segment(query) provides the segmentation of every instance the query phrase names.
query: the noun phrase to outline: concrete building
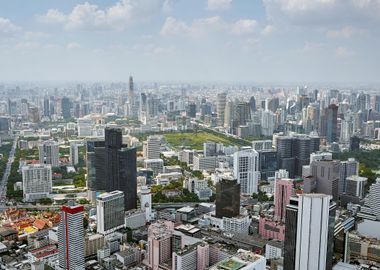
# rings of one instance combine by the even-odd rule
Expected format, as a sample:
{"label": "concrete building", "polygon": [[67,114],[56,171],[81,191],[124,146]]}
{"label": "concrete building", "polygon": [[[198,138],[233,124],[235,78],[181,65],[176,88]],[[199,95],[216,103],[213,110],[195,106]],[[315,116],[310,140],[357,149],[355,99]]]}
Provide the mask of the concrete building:
{"label": "concrete building", "polygon": [[153,171],[153,175],[156,176],[161,173],[163,172],[164,161],[163,160],[158,158],[159,159],[145,159],[144,162],[144,168],[146,169],[150,169]]}
{"label": "concrete building", "polygon": [[78,144],[74,142],[73,142],[71,143],[70,144],[70,162],[72,166],[73,164],[73,166],[77,165],[79,161],[79,157]]}
{"label": "concrete building", "polygon": [[302,194],[296,198],[292,198],[287,208],[286,221],[285,246],[284,251],[284,270],[332,270],[334,230],[335,222],[335,214],[336,204],[331,201],[331,196],[323,194]]}
{"label": "concrete building", "polygon": [[147,140],[143,145],[143,152],[144,158],[149,159],[159,159],[160,157],[160,152],[161,136],[148,136]]}
{"label": "concrete building", "polygon": [[[236,254],[225,259],[220,262],[217,263],[209,268],[209,270],[228,269],[251,270],[265,270],[266,268],[266,258],[260,255],[254,253],[254,252],[241,249],[239,249]],[[231,268],[231,265],[236,266],[233,268]]]}
{"label": "concrete building", "polygon": [[61,213],[61,219],[58,230],[58,237],[59,259],[59,265],[60,269],[71,270],[69,269],[81,270],[85,270],[85,249],[84,242],[85,244],[84,236],[83,215],[84,207],[81,205],[72,206],[63,206]]}
{"label": "concrete building", "polygon": [[339,182],[340,162],[336,160],[323,160],[319,161],[315,161],[311,163],[311,169],[312,175],[315,179],[317,184],[316,188],[316,192],[326,194],[332,196],[334,201],[338,201]]}
{"label": "concrete building", "polygon": [[146,186],[142,186],[141,188],[140,195],[140,199],[141,209],[145,211],[145,218],[147,222],[150,222],[152,218],[152,195],[150,191],[150,188]]}
{"label": "concrete building", "polygon": [[194,155],[193,160],[193,170],[204,171],[202,170],[211,171],[215,170],[216,166],[216,161],[217,161],[215,156],[212,156],[206,157],[202,155]]}
{"label": "concrete building", "polygon": [[38,146],[39,150],[39,158],[40,164],[49,164],[53,167],[59,167],[59,145],[57,142],[50,140],[51,141],[46,141],[42,143]]}
{"label": "concrete building", "polygon": [[272,144],[272,140],[256,140],[252,141],[252,149],[257,150],[255,151],[264,150],[271,150],[273,149]]}
{"label": "concrete building", "polygon": [[97,201],[97,232],[104,235],[111,233],[119,229],[124,227],[125,222],[124,217],[124,193],[121,191],[113,191],[108,193],[104,193],[98,196]]}
{"label": "concrete building", "polygon": [[40,164],[31,165],[23,166],[21,170],[22,172],[23,195],[24,201],[35,201],[39,199],[48,197],[52,190],[52,170],[51,165]]}
{"label": "concrete building", "polygon": [[241,193],[245,195],[251,195],[258,192],[258,181],[260,180],[259,163],[259,155],[257,151],[252,149],[244,149],[240,151],[233,154],[233,162],[234,176],[237,180],[240,185],[241,189]]}
{"label": "concrete building", "polygon": [[346,192],[346,181],[347,177],[360,174],[359,173],[359,162],[357,161],[353,158],[350,158],[346,161],[341,161],[340,163],[339,182],[339,195],[340,195]]}
{"label": "concrete building", "polygon": [[221,218],[225,217],[230,218],[238,216],[240,212],[240,190],[241,192],[240,184],[237,183],[237,180],[231,179],[221,179],[216,185],[216,217]]}

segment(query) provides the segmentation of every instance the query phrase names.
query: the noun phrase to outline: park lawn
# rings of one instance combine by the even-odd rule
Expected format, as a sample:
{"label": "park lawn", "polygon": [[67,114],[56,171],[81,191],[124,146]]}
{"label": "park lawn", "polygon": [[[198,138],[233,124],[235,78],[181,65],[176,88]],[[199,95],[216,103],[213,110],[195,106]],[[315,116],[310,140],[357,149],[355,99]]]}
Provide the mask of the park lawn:
{"label": "park lawn", "polygon": [[230,138],[226,136],[215,134],[208,132],[204,131],[200,131],[196,133],[195,132],[173,133],[168,133],[164,135],[168,143],[173,147],[185,147],[198,150],[203,150],[203,143],[207,141],[211,141],[221,143],[225,145],[241,145],[241,143],[236,143],[236,139]]}

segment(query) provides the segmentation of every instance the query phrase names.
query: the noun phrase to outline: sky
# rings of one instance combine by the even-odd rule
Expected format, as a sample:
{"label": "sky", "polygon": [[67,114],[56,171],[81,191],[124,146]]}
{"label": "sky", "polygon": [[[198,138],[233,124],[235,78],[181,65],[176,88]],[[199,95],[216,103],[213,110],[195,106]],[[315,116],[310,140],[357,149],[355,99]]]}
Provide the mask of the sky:
{"label": "sky", "polygon": [[155,81],[254,82],[293,82],[380,83],[380,0],[121,0],[117,1],[105,0],[76,1],[72,0],[0,0],[0,81],[63,81],[126,81],[131,73],[136,80]]}

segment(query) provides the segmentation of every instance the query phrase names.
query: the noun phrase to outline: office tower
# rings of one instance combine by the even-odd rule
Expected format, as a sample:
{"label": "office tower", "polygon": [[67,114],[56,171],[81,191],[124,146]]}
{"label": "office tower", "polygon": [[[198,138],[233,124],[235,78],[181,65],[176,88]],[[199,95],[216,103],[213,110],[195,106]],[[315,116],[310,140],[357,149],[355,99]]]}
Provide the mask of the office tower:
{"label": "office tower", "polygon": [[309,165],[310,161],[309,159],[312,152],[311,149],[311,139],[308,137],[297,137],[293,139],[293,155],[295,158],[295,165],[294,172],[295,170],[295,175],[300,176],[302,175],[302,167],[306,165]]}
{"label": "office tower", "polygon": [[375,103],[374,107],[375,111],[380,113],[380,95],[376,95],[375,98]]}
{"label": "office tower", "polygon": [[86,139],[86,155],[87,177],[87,183],[89,190],[96,191],[102,191],[106,190],[106,179],[104,167],[105,161],[105,144],[104,140],[100,139]]}
{"label": "office tower", "polygon": [[258,152],[252,149],[244,149],[234,153],[233,158],[233,164],[234,176],[237,180],[240,185],[241,189],[241,193],[247,195],[251,195],[258,192],[258,181],[260,180],[259,163],[259,156]]}
{"label": "office tower", "polygon": [[254,96],[253,95],[250,99],[249,104],[251,111],[251,112],[255,112],[257,111],[256,104],[256,100]]}
{"label": "office tower", "polygon": [[46,117],[50,117],[50,100],[48,96],[46,96],[44,97],[43,106],[43,116]]}
{"label": "office tower", "polygon": [[217,144],[216,142],[208,141],[203,143],[203,153],[204,157],[216,156],[217,154]]}
{"label": "office tower", "polygon": [[346,192],[346,178],[351,176],[354,175],[358,175],[359,173],[359,162],[357,161],[353,158],[350,158],[346,161],[341,161],[340,163],[339,182],[339,195]]}
{"label": "office tower", "polygon": [[326,194],[332,196],[334,201],[338,201],[339,184],[340,162],[336,160],[321,160],[319,161],[315,161],[310,164],[312,176],[316,179],[317,186],[316,188],[316,192]]}
{"label": "office tower", "polygon": [[366,189],[367,180],[369,180],[365,177],[361,177],[357,175],[351,175],[346,178],[346,189],[345,193],[347,196],[351,196],[356,197],[359,199],[363,199],[365,195]]}
{"label": "office tower", "polygon": [[38,147],[39,147],[39,160],[40,164],[49,164],[53,166],[51,167],[59,167],[59,144],[52,140],[48,140],[50,141],[45,141],[41,143]]}
{"label": "office tower", "polygon": [[140,201],[141,209],[144,210],[145,210],[145,217],[147,222],[150,222],[152,215],[152,195],[150,191],[150,188],[146,186],[142,186],[140,192]]}
{"label": "office tower", "polygon": [[279,98],[275,97],[277,98],[273,98],[266,101],[266,110],[273,111],[271,112],[276,112],[276,111],[279,106]]}
{"label": "office tower", "polygon": [[295,198],[291,198],[286,210],[286,222],[284,256],[284,270],[332,270],[333,245],[335,218],[336,203],[332,202],[330,196],[323,194],[303,194]]}
{"label": "office tower", "polygon": [[262,150],[271,150],[273,149],[272,144],[272,140],[255,140],[253,141],[252,142],[252,148],[257,151]]}
{"label": "office tower", "polygon": [[159,136],[149,136],[146,142],[144,142],[143,146],[143,150],[144,158],[149,159],[159,159],[160,157],[160,153],[161,137]]}
{"label": "office tower", "polygon": [[230,218],[238,216],[240,212],[240,185],[237,180],[231,179],[221,179],[216,185],[216,217],[221,218],[226,217]]}
{"label": "office tower", "polygon": [[346,115],[345,118],[346,119],[341,120],[340,135],[339,141],[342,143],[346,143],[346,144],[350,142],[350,138],[351,138],[354,131],[354,126],[353,121],[350,116]]}
{"label": "office tower", "polygon": [[132,102],[134,99],[134,86],[133,77],[131,76],[129,76],[129,84],[128,99],[130,103],[131,105],[132,103]]}
{"label": "office tower", "polygon": [[196,116],[196,104],[193,102],[188,105],[187,116],[191,118],[195,118]]}
{"label": "office tower", "polygon": [[71,100],[67,97],[63,97],[61,101],[61,114],[64,119],[70,119],[71,117],[71,109],[72,105]]}
{"label": "office tower", "polygon": [[276,220],[283,221],[285,220],[286,208],[287,204],[289,204],[291,195],[294,195],[293,180],[291,179],[281,178],[279,179],[275,179],[275,190],[274,197],[275,211],[274,216]]}
{"label": "office tower", "polygon": [[336,142],[337,140],[337,127],[338,129],[337,122],[337,118],[338,106],[334,104],[330,104],[326,110],[326,138],[329,143]]}
{"label": "office tower", "polygon": [[273,149],[274,150],[258,150],[259,156],[259,165],[261,176],[260,180],[268,180],[268,178],[272,177],[276,174],[275,173],[278,168],[278,164],[277,151]]}
{"label": "office tower", "polygon": [[225,110],[226,106],[227,93],[224,92],[222,93],[217,94],[217,114],[219,125],[223,125],[224,123]]}
{"label": "office tower", "polygon": [[293,155],[292,147],[293,141],[292,137],[283,136],[279,136],[276,143],[277,147],[278,165],[279,168],[287,170],[289,173],[290,178],[294,178],[295,172],[295,159]]}
{"label": "office tower", "polygon": [[236,105],[234,118],[237,122],[237,126],[244,125],[246,125],[249,120],[250,122],[251,118],[251,110],[248,103],[244,102],[240,102]]}
{"label": "office tower", "polygon": [[166,264],[171,261],[172,255],[172,245],[173,239],[174,223],[169,221],[160,221],[160,220],[148,226],[148,245],[147,264],[149,269],[156,270],[162,269],[160,265]]}
{"label": "office tower", "polygon": [[354,136],[350,138],[350,151],[356,151],[360,150],[360,138],[356,136]]}
{"label": "office tower", "polygon": [[9,130],[10,125],[10,121],[8,117],[0,117],[0,133],[7,133]]}
{"label": "office tower", "polygon": [[365,206],[369,208],[369,210],[370,214],[374,216],[375,219],[380,220],[380,178],[377,178],[375,183],[373,183],[370,187],[370,189],[367,197],[365,201]]}
{"label": "office tower", "polygon": [[124,210],[124,192],[116,190],[108,193],[104,193],[98,196],[97,201],[97,213],[96,217],[97,223],[97,232],[103,234],[109,234],[119,229],[124,227],[124,217],[125,219]]}
{"label": "office tower", "polygon": [[51,165],[37,164],[31,165],[23,166],[21,170],[22,172],[23,196],[25,201],[34,201],[39,199],[48,197],[52,190],[52,172]]}
{"label": "office tower", "polygon": [[233,134],[233,130],[231,128],[233,127],[235,118],[235,114],[236,110],[235,109],[235,105],[233,101],[227,101],[226,103],[224,115],[224,127],[228,128],[229,132]]}
{"label": "office tower", "polygon": [[73,142],[71,143],[70,144],[70,162],[72,166],[73,164],[73,166],[77,165],[79,161],[79,157],[78,144],[74,142]]}
{"label": "office tower", "polygon": [[84,236],[83,215],[84,209],[83,205],[69,205],[67,206],[63,206],[61,210],[61,218],[58,229],[58,238],[59,260],[59,265],[60,269],[71,270],[71,269],[80,270],[85,270],[85,257]]}

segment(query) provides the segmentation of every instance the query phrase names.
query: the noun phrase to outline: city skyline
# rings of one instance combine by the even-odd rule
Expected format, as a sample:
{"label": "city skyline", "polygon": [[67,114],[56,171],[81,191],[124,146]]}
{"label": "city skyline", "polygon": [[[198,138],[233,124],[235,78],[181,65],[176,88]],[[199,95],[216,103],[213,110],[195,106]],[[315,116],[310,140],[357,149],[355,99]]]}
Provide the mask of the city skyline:
{"label": "city skyline", "polygon": [[362,83],[367,84],[380,83],[376,72],[379,68],[379,55],[377,51],[379,44],[378,33],[380,4],[377,0],[361,1],[332,0],[328,1],[278,0],[251,1],[245,0],[203,0],[189,1],[171,0],[78,1],[43,1],[26,3],[19,1],[3,1],[0,5],[0,56],[5,64],[0,69],[0,81],[96,81],[126,81],[130,72],[143,81],[192,81],[245,83],[250,82],[279,82]]}

